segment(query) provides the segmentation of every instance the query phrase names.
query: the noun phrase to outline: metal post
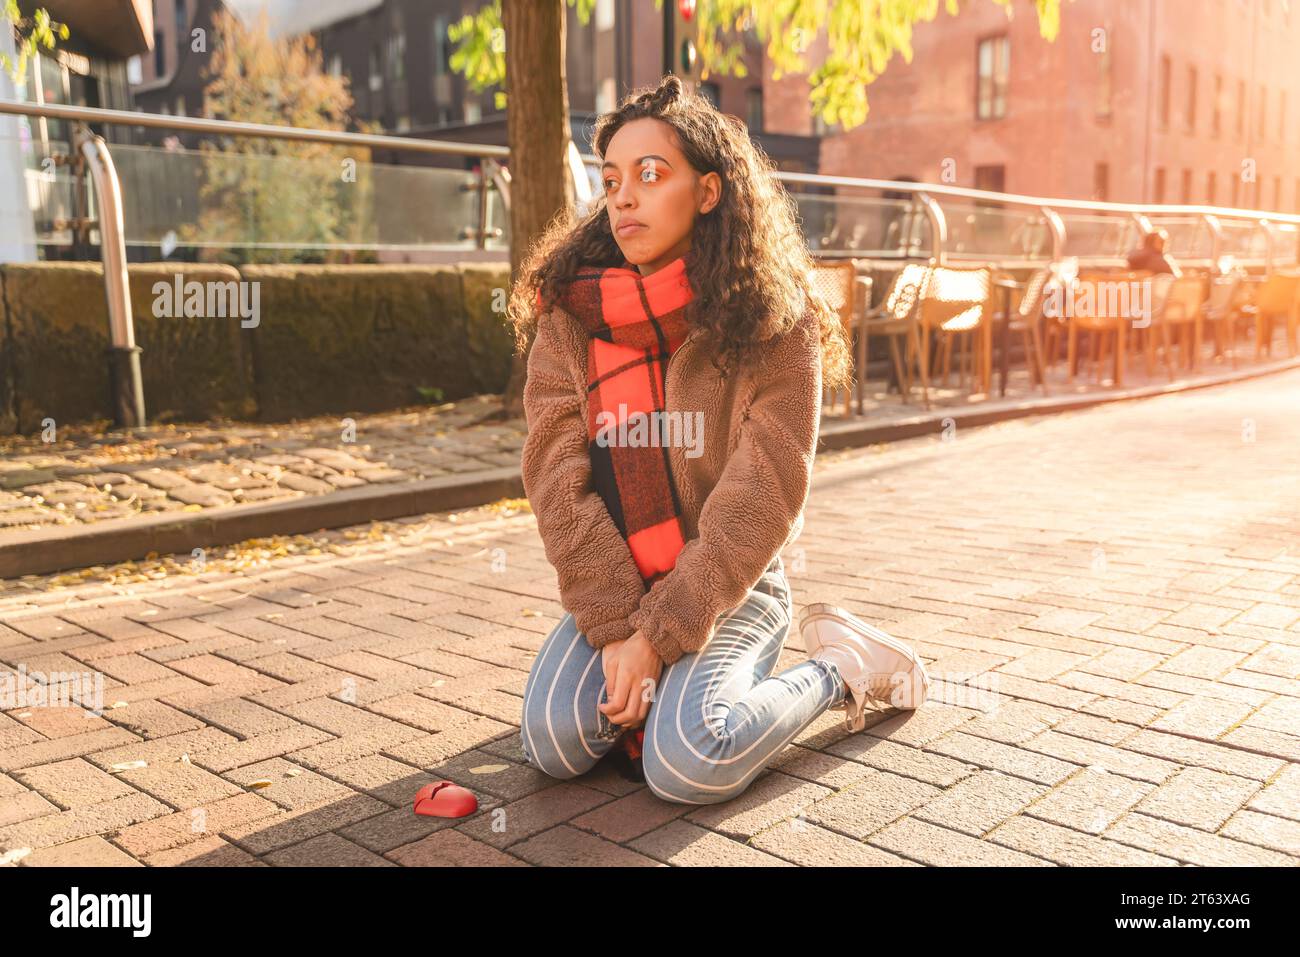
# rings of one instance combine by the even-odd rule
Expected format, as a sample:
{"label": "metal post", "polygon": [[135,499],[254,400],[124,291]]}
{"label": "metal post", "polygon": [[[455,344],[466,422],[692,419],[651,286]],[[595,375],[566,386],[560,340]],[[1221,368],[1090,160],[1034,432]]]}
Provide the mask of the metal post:
{"label": "metal post", "polygon": [[925,209],[931,228],[931,256],[935,265],[942,266],[944,262],[947,237],[946,219],[942,210],[938,203],[925,192],[917,192],[916,197]]}
{"label": "metal post", "polygon": [[487,159],[482,159],[479,165],[476,185],[477,197],[477,214],[478,224],[475,231],[476,245],[478,249],[486,249],[490,214],[490,202],[488,194],[489,173],[486,167]]}
{"label": "metal post", "polygon": [[1058,263],[1063,260],[1066,240],[1066,228],[1061,216],[1049,207],[1042,207],[1041,211],[1047,222],[1051,232],[1052,242],[1052,263]]}
{"label": "metal post", "polygon": [[476,222],[462,227],[460,233],[461,239],[473,239],[476,249],[485,250],[489,239],[499,238],[504,235],[503,228],[492,226],[491,217],[490,192],[495,188],[501,195],[508,222],[509,208],[509,171],[498,161],[490,157],[481,157],[476,178],[460,183],[460,191],[475,192]]}
{"label": "metal post", "polygon": [[72,181],[72,216],[65,224],[71,233],[71,255],[74,260],[84,261],[91,259],[91,233],[94,225],[90,210],[90,190],[87,179],[88,165],[84,157],[78,152],[77,143],[78,130],[85,131],[83,123],[70,124],[72,132],[69,138],[70,154],[65,156]]}
{"label": "metal post", "polygon": [[137,428],[146,425],[140,361],[141,348],[135,342],[127,269],[121,191],[114,163],[103,138],[92,134],[84,124],[77,123],[73,132],[74,146],[84,158],[95,186],[99,209],[98,223],[110,328],[110,368],[111,398],[116,424],[124,428]]}
{"label": "metal post", "polygon": [[480,198],[479,214],[480,218],[479,249],[487,249],[487,240],[501,237],[504,233],[501,228],[492,226],[491,219],[490,191],[495,188],[501,196],[507,223],[509,219],[509,171],[493,158],[484,158],[481,163]]}
{"label": "metal post", "polygon": [[1274,251],[1273,233],[1269,221],[1266,219],[1258,221],[1256,228],[1264,231],[1266,243],[1266,259],[1265,276],[1271,276],[1274,271],[1273,265]]}
{"label": "metal post", "polygon": [[1222,247],[1222,228],[1217,217],[1208,214],[1202,216],[1202,220],[1209,230],[1211,235],[1211,272],[1217,275],[1220,271],[1220,262]]}
{"label": "metal post", "polygon": [[509,169],[495,160],[487,160],[491,165],[493,183],[500,194],[502,198],[503,209],[508,212],[511,206],[511,175]]}

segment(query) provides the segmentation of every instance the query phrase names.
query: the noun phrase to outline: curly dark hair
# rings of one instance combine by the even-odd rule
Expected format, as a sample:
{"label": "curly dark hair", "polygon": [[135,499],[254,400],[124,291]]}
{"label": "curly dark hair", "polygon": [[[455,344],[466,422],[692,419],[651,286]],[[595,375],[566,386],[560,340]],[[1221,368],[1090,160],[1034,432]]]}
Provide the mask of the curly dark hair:
{"label": "curly dark hair", "polygon": [[[696,219],[691,237],[693,298],[686,315],[692,326],[710,328],[716,348],[713,363],[723,375],[755,354],[760,339],[790,331],[809,308],[819,317],[824,386],[846,386],[852,381],[850,353],[838,315],[812,287],[813,260],[799,226],[797,203],[772,175],[775,166],[738,118],[719,112],[705,97],[685,91],[677,75],[665,75],[657,87],[633,92],[614,111],[600,115],[594,126],[593,147],[602,160],[613,136],[626,123],[650,116],[671,126],[677,144],[696,173],[718,172],[723,184],[718,206]],[[567,209],[557,214],[527,252],[505,311],[516,335],[516,354],[525,353],[539,318],[555,304],[559,290],[583,266],[620,266],[625,259],[612,233],[603,193],[578,223]]]}

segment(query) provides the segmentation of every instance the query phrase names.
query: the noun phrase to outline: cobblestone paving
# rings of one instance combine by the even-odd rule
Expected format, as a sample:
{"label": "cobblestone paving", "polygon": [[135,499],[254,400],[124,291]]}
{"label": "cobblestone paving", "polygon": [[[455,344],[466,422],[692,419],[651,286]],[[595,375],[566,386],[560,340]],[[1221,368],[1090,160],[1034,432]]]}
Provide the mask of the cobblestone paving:
{"label": "cobblestone paving", "polygon": [[323,494],[365,484],[402,482],[516,465],[525,433],[522,420],[487,423],[478,421],[497,407],[499,396],[485,395],[443,405],[369,415],[320,417],[285,424],[205,423],[186,426],[150,426],[132,435],[92,426],[55,433],[56,442],[44,442],[41,436],[0,438],[0,542],[5,531],[85,523],[163,512],[192,512],[214,507]]}
{"label": "cobblestone paving", "polygon": [[[24,866],[70,862],[113,865],[697,865],[1296,865],[1300,853],[1300,370],[1247,382],[820,457],[804,535],[784,553],[797,604],[834,600],[913,644],[938,680],[918,712],[879,711],[864,732],[849,734],[833,711],[808,726],[738,800],[706,807],[665,803],[604,765],[573,781],[554,781],[523,763],[518,732],[522,691],[533,656],[562,613],[531,513],[505,505],[322,534],[249,567],[227,569],[218,555],[200,572],[127,583],[27,581],[0,594],[0,661],[11,670],[103,673],[104,714],[30,704],[0,711],[0,859]],[[460,820],[414,816],[410,803],[418,786],[440,777],[458,781],[480,796],[479,812]],[[789,636],[778,671],[804,658],[797,630]]]}

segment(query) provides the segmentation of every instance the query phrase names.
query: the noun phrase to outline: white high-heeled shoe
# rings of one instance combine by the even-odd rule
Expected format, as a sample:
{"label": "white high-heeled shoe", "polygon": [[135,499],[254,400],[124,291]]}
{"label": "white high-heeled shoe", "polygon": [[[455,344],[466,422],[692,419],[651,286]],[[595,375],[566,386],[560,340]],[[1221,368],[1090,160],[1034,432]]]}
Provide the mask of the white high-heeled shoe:
{"label": "white high-heeled shoe", "polygon": [[800,632],[810,658],[833,661],[849,688],[844,701],[830,709],[846,711],[846,725],[850,731],[860,731],[865,725],[865,707],[868,701],[905,710],[920,708],[928,693],[930,679],[921,658],[902,642],[837,606],[826,603],[815,603],[805,607],[800,615]]}

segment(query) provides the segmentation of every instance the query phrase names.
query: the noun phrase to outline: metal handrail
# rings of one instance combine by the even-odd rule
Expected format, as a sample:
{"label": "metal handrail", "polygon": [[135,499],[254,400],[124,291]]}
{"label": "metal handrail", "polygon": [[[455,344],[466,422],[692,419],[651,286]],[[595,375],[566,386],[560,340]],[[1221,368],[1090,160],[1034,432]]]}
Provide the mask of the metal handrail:
{"label": "metal handrail", "polygon": [[144,398],[140,367],[140,348],[135,341],[124,238],[122,198],[120,184],[112,158],[102,137],[93,135],[83,126],[78,126],[73,139],[84,157],[94,182],[98,199],[101,248],[110,331],[110,382],[115,418],[118,424],[127,427],[145,426]]}
{"label": "metal handrail", "polygon": [[64,120],[204,133],[367,147],[449,155],[477,156],[504,159],[509,157],[508,147],[339,131],[317,130],[196,117],[188,117],[56,104],[42,104],[0,99],[0,113],[43,117]]}
{"label": "metal handrail", "polygon": [[[906,192],[923,205],[931,226],[931,260],[941,263],[946,257],[946,219],[935,197],[966,199],[983,204],[998,203],[1038,210],[1048,225],[1052,242],[1052,261],[1059,261],[1065,253],[1067,226],[1057,210],[1120,214],[1130,216],[1143,234],[1153,230],[1149,216],[1191,215],[1201,219],[1210,227],[1214,251],[1209,261],[1212,269],[1217,269],[1222,241],[1221,219],[1249,220],[1266,231],[1269,250],[1265,266],[1271,272],[1275,244],[1270,224],[1300,225],[1300,215],[1247,209],[1191,205],[1141,204],[1047,198],[974,189],[943,184],[882,180],[859,177],[801,173],[777,170],[772,174],[780,183],[848,187],[857,189]],[[583,160],[589,165],[600,164],[600,158],[588,155]],[[1300,258],[1300,238],[1298,234],[1296,254]],[[1109,261],[1114,257],[1097,257]]]}
{"label": "metal handrail", "polygon": [[[1189,205],[1140,204],[1074,200],[995,192],[941,184],[880,180],[854,177],[775,171],[774,175],[779,181],[815,185],[838,185],[868,189],[903,191],[914,193],[923,191],[934,196],[969,199],[985,203],[997,202],[1020,206],[1122,214],[1193,215],[1210,214],[1228,218],[1263,220],[1300,225],[1300,214],[1288,214],[1258,210]],[[591,161],[600,162],[592,156]]]}
{"label": "metal handrail", "polygon": [[[40,104],[0,99],[0,112],[77,121],[231,135],[364,146],[405,151],[509,159],[509,147],[337,131],[316,130],[195,117],[185,117],[57,104]],[[1036,208],[1135,215],[1186,215],[1262,221],[1300,226],[1300,214],[1211,206],[1119,203],[1052,198],[988,191],[950,185],[780,171],[772,173],[779,182],[896,191]],[[595,166],[602,161],[591,154],[582,156],[582,163]]]}

